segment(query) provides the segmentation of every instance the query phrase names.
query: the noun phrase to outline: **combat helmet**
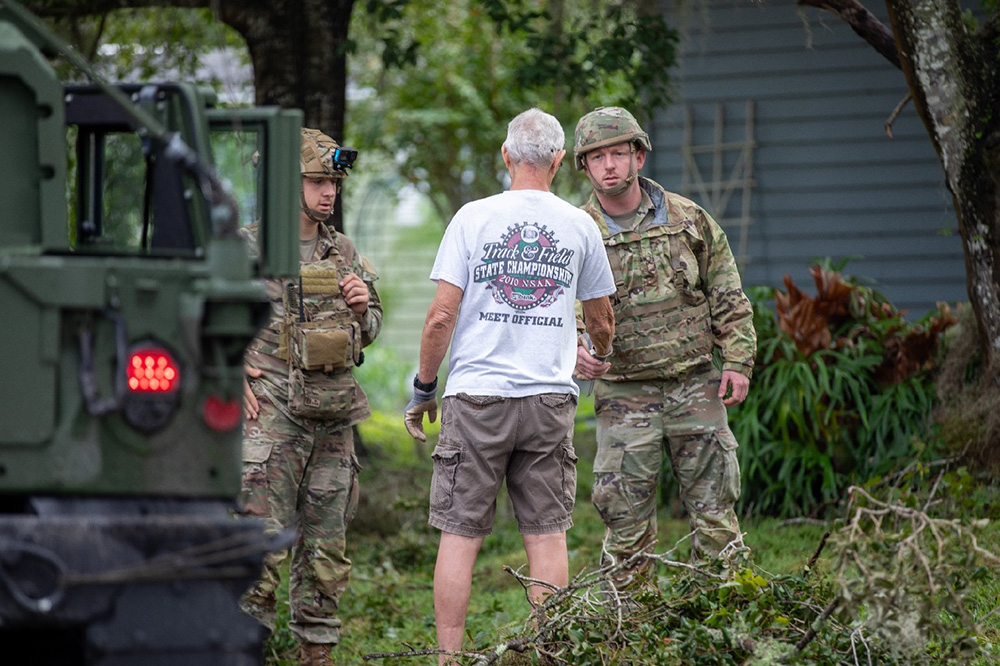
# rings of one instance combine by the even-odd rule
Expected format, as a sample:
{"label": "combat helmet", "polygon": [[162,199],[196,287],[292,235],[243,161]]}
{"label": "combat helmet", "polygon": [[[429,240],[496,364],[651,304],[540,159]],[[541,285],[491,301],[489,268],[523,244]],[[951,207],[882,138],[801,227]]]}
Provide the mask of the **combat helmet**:
{"label": "combat helmet", "polygon": [[[300,171],[302,177],[313,178],[329,178],[333,180],[339,193],[342,182],[348,175],[347,169],[351,168],[357,156],[357,150],[340,146],[337,142],[317,129],[303,128],[301,135]],[[330,215],[309,208],[306,203],[304,191],[300,191],[300,208],[312,221],[323,223]]]}
{"label": "combat helmet", "polygon": [[651,151],[652,147],[648,136],[631,113],[620,107],[599,107],[580,118],[576,127],[574,141],[574,159],[577,170],[584,170],[584,156],[587,152],[610,145],[625,142],[635,143],[646,151]]}
{"label": "combat helmet", "polygon": [[353,156],[347,161],[342,154],[349,150],[356,156],[356,152],[351,149],[342,149],[337,142],[317,129],[303,128],[300,161],[300,167],[301,175],[306,177],[343,179],[348,176],[347,169],[353,166]]}

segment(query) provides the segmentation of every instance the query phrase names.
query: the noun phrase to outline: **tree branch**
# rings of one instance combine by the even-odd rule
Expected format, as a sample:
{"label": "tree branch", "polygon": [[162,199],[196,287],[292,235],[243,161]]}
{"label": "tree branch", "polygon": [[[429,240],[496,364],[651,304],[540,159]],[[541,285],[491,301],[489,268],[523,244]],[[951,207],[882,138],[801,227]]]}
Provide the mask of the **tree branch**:
{"label": "tree branch", "polygon": [[893,35],[890,29],[886,26],[873,14],[856,0],[798,0],[799,6],[810,6],[829,11],[835,14],[849,24],[853,31],[868,43],[897,69],[901,69],[898,53]]}
{"label": "tree branch", "polygon": [[196,8],[203,8],[212,6],[211,0],[90,0],[86,3],[79,0],[22,0],[23,6],[39,16],[49,18],[61,18],[91,15],[104,15],[108,12],[119,9],[132,8],[167,7]]}
{"label": "tree branch", "polygon": [[900,114],[907,103],[912,100],[912,93],[908,92],[899,103],[895,107],[886,121],[885,126],[885,132],[889,138],[893,138],[892,129],[892,124]]}

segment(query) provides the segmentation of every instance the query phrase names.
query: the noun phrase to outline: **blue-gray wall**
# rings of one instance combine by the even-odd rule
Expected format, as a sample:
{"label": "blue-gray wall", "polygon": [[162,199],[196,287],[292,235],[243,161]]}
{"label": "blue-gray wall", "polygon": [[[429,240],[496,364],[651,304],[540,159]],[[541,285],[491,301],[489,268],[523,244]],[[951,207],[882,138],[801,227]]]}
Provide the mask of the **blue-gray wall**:
{"label": "blue-gray wall", "polygon": [[[645,123],[655,146],[642,172],[673,191],[681,191],[683,176],[682,146],[688,105],[694,113],[694,144],[714,143],[716,108],[722,103],[726,119],[723,141],[738,143],[746,140],[747,100],[753,101],[754,113],[750,215],[745,241],[744,284],[780,286],[786,273],[807,293],[816,293],[808,269],[815,257],[853,258],[843,272],[867,280],[913,319],[924,314],[938,301],[967,300],[961,243],[939,160],[911,103],[892,124],[893,139],[884,132],[885,121],[907,92],[904,77],[834,15],[809,8],[800,15],[794,0],[704,0],[679,15],[671,2],[666,14],[672,25],[683,26],[684,38],[680,64],[673,75],[677,90],[675,105]],[[742,190],[735,190],[721,219],[739,218]],[[742,231],[726,222],[731,244],[738,251]],[[736,152],[726,152],[723,171],[728,174],[736,162]],[[702,174],[711,174],[711,154],[699,156]],[[885,19],[882,3],[869,3],[871,9]]]}

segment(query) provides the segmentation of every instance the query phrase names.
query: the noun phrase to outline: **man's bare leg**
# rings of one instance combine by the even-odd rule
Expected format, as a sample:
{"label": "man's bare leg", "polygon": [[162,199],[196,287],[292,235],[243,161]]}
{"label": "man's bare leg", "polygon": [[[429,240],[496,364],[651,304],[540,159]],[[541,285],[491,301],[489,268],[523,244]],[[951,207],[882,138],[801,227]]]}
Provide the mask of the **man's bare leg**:
{"label": "man's bare leg", "polygon": [[[437,636],[439,649],[453,651],[461,651],[466,617],[470,598],[473,569],[478,552],[484,540],[483,537],[471,538],[442,531],[434,574],[434,601]],[[439,655],[439,665],[447,664],[452,658],[446,655]]]}
{"label": "man's bare leg", "polygon": [[[565,532],[551,534],[533,535],[526,534],[522,537],[529,564],[529,574],[531,578],[543,581],[562,588],[568,584],[568,554],[566,536]],[[537,585],[530,588],[529,595],[537,603],[541,603],[552,591],[548,589]]]}

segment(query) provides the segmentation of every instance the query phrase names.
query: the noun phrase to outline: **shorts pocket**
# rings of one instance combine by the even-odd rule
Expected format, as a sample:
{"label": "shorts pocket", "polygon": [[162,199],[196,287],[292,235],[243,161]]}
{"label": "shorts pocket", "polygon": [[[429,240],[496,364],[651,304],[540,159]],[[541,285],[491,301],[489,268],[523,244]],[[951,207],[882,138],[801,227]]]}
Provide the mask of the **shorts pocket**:
{"label": "shorts pocket", "polygon": [[562,446],[562,502],[567,511],[572,512],[575,503],[577,480],[577,469],[578,457],[570,440]]}
{"label": "shorts pocket", "polygon": [[539,395],[539,399],[542,404],[548,407],[559,408],[571,403],[575,408],[576,399],[573,393],[545,393]]}
{"label": "shorts pocket", "polygon": [[500,402],[504,400],[504,396],[486,395],[472,395],[465,393],[459,393],[454,396],[464,403],[474,408],[483,408]]}
{"label": "shorts pocket", "polygon": [[439,445],[434,449],[432,456],[434,469],[433,473],[430,496],[430,509],[438,511],[448,510],[452,505],[457,470],[461,457],[461,450],[456,448],[445,448]]}

